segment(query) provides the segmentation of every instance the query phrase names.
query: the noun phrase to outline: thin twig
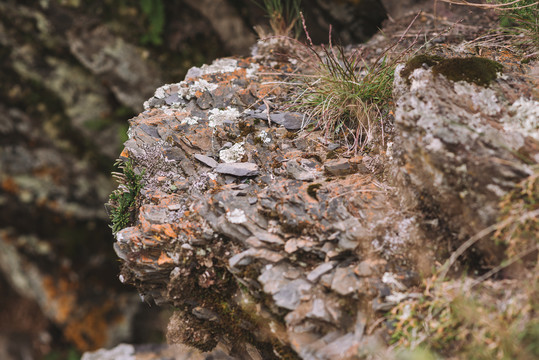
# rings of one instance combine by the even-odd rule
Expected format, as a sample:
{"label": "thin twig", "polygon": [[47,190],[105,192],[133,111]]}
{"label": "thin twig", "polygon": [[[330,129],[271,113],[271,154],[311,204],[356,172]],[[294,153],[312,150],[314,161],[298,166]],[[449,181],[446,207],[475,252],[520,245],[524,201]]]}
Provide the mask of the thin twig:
{"label": "thin twig", "polygon": [[504,228],[513,222],[522,222],[528,219],[531,219],[539,216],[539,208],[538,210],[527,212],[515,219],[514,217],[510,217],[501,222],[492,225],[480,231],[473,236],[461,245],[458,249],[454,251],[450,257],[439,270],[440,274],[438,278],[442,281],[446,276],[450,268],[463,253],[470,247],[478,241],[489,234],[501,228]]}
{"label": "thin twig", "polygon": [[531,4],[520,6],[514,7],[510,6],[518,3],[523,0],[515,0],[511,2],[499,4],[485,4],[471,3],[465,0],[441,0],[441,1],[452,4],[457,5],[461,5],[475,7],[483,9],[494,9],[498,10],[507,11],[522,9],[534,6],[539,4],[539,2],[535,2]]}
{"label": "thin twig", "polygon": [[494,268],[475,280],[469,287],[470,289],[474,287],[488,278],[494,274],[505,268],[527,255],[535,251],[539,250],[539,244],[537,244],[521,252],[511,258],[508,262],[501,264]]}

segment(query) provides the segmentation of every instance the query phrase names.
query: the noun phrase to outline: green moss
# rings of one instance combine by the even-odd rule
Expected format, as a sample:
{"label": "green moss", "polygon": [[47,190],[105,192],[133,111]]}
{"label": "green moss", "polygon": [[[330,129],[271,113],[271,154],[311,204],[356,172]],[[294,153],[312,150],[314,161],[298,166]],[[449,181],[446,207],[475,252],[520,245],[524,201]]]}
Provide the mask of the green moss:
{"label": "green moss", "polygon": [[443,58],[439,56],[434,56],[423,54],[414,57],[407,62],[403,70],[401,70],[400,75],[401,77],[406,78],[407,84],[411,84],[409,78],[413,71],[424,66],[431,67],[441,62]]}
{"label": "green moss", "polygon": [[433,73],[441,75],[452,81],[464,81],[474,83],[481,86],[487,86],[497,77],[497,73],[501,71],[503,67],[500,63],[487,59],[478,57],[456,58],[445,59],[439,56],[432,56],[423,54],[415,57],[408,61],[405,67],[400,73],[401,77],[405,78],[407,83],[410,84],[409,77],[415,69],[425,66],[432,69]]}
{"label": "green moss", "polygon": [[432,68],[434,74],[440,74],[453,81],[467,81],[482,86],[488,86],[491,82],[497,78],[497,73],[501,71],[503,67],[500,63],[488,59],[477,57],[470,57],[468,58],[456,58],[446,59],[435,65]]}
{"label": "green moss", "polygon": [[147,32],[142,36],[141,41],[143,45],[150,44],[158,46],[163,43],[163,35],[162,35],[165,25],[165,8],[163,0],[139,0],[139,4],[143,14],[145,16],[147,24]]}

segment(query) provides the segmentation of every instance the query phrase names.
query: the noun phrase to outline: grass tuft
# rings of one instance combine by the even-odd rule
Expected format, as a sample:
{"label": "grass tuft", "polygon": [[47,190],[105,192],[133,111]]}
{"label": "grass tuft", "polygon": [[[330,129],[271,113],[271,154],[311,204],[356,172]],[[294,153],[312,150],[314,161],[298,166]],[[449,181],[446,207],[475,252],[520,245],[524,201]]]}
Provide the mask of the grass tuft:
{"label": "grass tuft", "polygon": [[388,109],[392,97],[394,73],[397,64],[407,53],[408,49],[394,56],[390,56],[390,50],[396,46],[398,42],[384,51],[370,64],[366,62],[362,48],[348,54],[342,46],[333,46],[331,42],[331,26],[330,30],[330,41],[328,46],[321,45],[321,50],[317,50],[310,39],[302,14],[304,30],[309,43],[303,44],[306,49],[306,55],[300,59],[311,70],[309,75],[301,75],[296,86],[293,102],[293,107],[307,114],[309,119],[309,125],[314,124],[314,129],[321,129],[325,137],[331,139],[342,139],[351,152],[363,151],[375,139],[376,125],[382,117],[383,110]]}
{"label": "grass tuft", "polygon": [[486,281],[481,284],[481,289],[477,291],[470,291],[472,280],[468,279],[447,281],[428,286],[425,281],[423,297],[402,302],[387,315],[392,327],[391,341],[394,349],[402,351],[422,349],[431,353],[433,358],[492,359],[535,359],[539,356],[538,337],[539,321],[535,315],[537,308],[536,300],[539,289],[537,279],[498,281]]}
{"label": "grass tuft", "polygon": [[[262,3],[259,1],[254,1],[257,5],[265,10],[269,19],[269,23],[273,36],[284,36],[289,37],[293,36],[296,38],[298,37],[301,29],[299,25],[300,9],[301,0],[263,0]],[[268,36],[263,29],[257,26],[255,28],[260,38],[264,38]]]}
{"label": "grass tuft", "polygon": [[493,10],[497,11],[500,15],[500,25],[504,28],[507,35],[512,35],[518,37],[522,47],[532,48],[532,52],[531,56],[536,56],[539,52],[539,1],[535,0],[487,0],[487,3],[472,3],[465,0],[441,0],[447,3]]}

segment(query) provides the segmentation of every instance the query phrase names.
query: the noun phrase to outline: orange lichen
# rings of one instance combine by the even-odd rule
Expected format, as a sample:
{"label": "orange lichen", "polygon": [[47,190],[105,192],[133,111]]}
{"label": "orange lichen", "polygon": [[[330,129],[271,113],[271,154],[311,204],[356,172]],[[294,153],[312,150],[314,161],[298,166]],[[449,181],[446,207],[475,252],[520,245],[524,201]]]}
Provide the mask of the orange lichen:
{"label": "orange lichen", "polygon": [[76,308],[77,300],[77,293],[76,295],[77,284],[61,278],[59,280],[47,275],[43,279],[43,288],[49,300],[45,303],[50,304],[50,308],[47,310],[53,317],[56,322],[60,324],[67,322]]}
{"label": "orange lichen", "polygon": [[157,263],[159,266],[168,265],[173,265],[174,263],[173,259],[167,254],[163,251],[159,257],[157,261]]}
{"label": "orange lichen", "polygon": [[115,306],[114,301],[111,300],[106,302],[102,306],[97,306],[91,309],[80,318],[74,319],[66,325],[63,332],[66,339],[70,340],[79,350],[84,351],[93,350],[105,346],[107,337],[107,330],[110,323],[120,320],[119,316],[110,320],[110,312]]}
{"label": "orange lichen", "polygon": [[15,194],[19,192],[19,187],[18,185],[13,178],[8,176],[3,179],[2,178],[1,186],[2,188],[5,192]]}

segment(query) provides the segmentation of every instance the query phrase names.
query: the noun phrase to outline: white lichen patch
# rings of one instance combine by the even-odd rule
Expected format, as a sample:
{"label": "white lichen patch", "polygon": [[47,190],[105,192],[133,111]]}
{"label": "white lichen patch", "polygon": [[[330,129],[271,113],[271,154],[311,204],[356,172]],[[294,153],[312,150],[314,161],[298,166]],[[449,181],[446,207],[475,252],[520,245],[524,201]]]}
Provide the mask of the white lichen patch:
{"label": "white lichen patch", "polygon": [[505,131],[515,131],[525,136],[529,136],[539,141],[539,102],[521,97],[508,108],[508,114],[501,119]]}
{"label": "white lichen patch", "polygon": [[203,79],[194,82],[189,88],[189,96],[192,97],[196,97],[196,93],[199,92],[213,91],[218,88],[218,85],[213,83],[209,83],[209,82]]}
{"label": "white lichen patch", "polygon": [[201,91],[201,93],[214,91],[218,86],[217,84],[211,83],[203,79],[194,81],[191,85],[184,81],[178,84],[179,88],[178,92],[177,92],[179,96],[187,100],[190,100],[197,97],[197,93]]}
{"label": "white lichen patch", "polygon": [[413,239],[417,237],[417,223],[415,217],[403,218],[398,223],[398,228],[393,230],[387,231],[381,239],[379,238],[373,240],[372,243],[374,249],[379,252],[383,252],[387,256],[392,256],[401,253],[405,250],[407,245],[413,242]]}
{"label": "white lichen patch", "polygon": [[500,198],[506,194],[506,191],[505,191],[498,186],[493,184],[489,184],[485,187],[489,190],[495,194],[496,194],[496,196],[500,197]]}
{"label": "white lichen patch", "polygon": [[223,110],[217,109],[211,109],[209,112],[209,118],[208,116],[209,121],[208,126],[213,127],[219,126],[226,122],[233,122],[240,116],[240,112],[235,108],[229,107]]}
{"label": "white lichen patch", "polygon": [[162,86],[155,90],[154,97],[158,99],[163,99],[166,95],[166,89],[167,91],[170,87],[171,86],[167,84],[167,85]]}
{"label": "white lichen patch", "polygon": [[186,125],[184,124],[190,125],[194,125],[198,124],[198,120],[199,121],[202,119],[196,116],[190,116],[183,118],[180,123],[182,124],[180,125]]}
{"label": "white lichen patch", "polygon": [[206,64],[201,67],[194,67],[188,70],[186,77],[186,79],[190,79],[199,77],[205,75],[210,74],[232,72],[237,69],[237,61],[229,58],[221,59],[216,60],[210,65],[206,65]]}
{"label": "white lichen patch", "polygon": [[240,162],[243,157],[245,154],[245,150],[243,146],[244,142],[240,142],[235,144],[231,147],[227,149],[221,150],[219,153],[220,160],[226,163],[231,163]]}
{"label": "white lichen patch", "polygon": [[241,209],[235,209],[226,213],[226,219],[231,223],[235,224],[239,224],[243,223],[247,221],[247,218],[244,211]]}
{"label": "white lichen patch", "polygon": [[431,76],[425,76],[424,74],[430,71],[422,68],[418,68],[413,71],[409,78],[410,78],[411,83],[410,90],[412,92],[417,92],[422,90],[426,88],[430,85],[431,81]]}
{"label": "white lichen patch", "polygon": [[116,239],[117,242],[122,243],[127,243],[127,242],[124,238],[122,231],[120,231],[115,234],[114,235]]}
{"label": "white lichen patch", "polygon": [[271,142],[271,138],[268,133],[264,130],[262,130],[258,135],[257,137],[265,144],[267,144]]}
{"label": "white lichen patch", "polygon": [[400,282],[395,274],[391,272],[385,272],[382,278],[382,282],[388,285],[392,288],[396,290],[402,290],[400,291],[406,290],[406,286],[405,286]]}
{"label": "white lichen patch", "polygon": [[388,142],[387,145],[386,150],[386,154],[389,160],[393,160],[393,142]]}
{"label": "white lichen patch", "polygon": [[429,151],[434,152],[438,152],[443,150],[444,148],[443,144],[438,138],[434,138],[431,134],[427,135],[431,138],[430,142],[426,147]]}
{"label": "white lichen patch", "polygon": [[464,81],[459,81],[454,84],[455,93],[462,99],[470,99],[473,107],[472,110],[477,111],[489,116],[493,116],[499,114],[501,110],[501,106],[499,104],[495,93],[492,89],[479,87]]}

